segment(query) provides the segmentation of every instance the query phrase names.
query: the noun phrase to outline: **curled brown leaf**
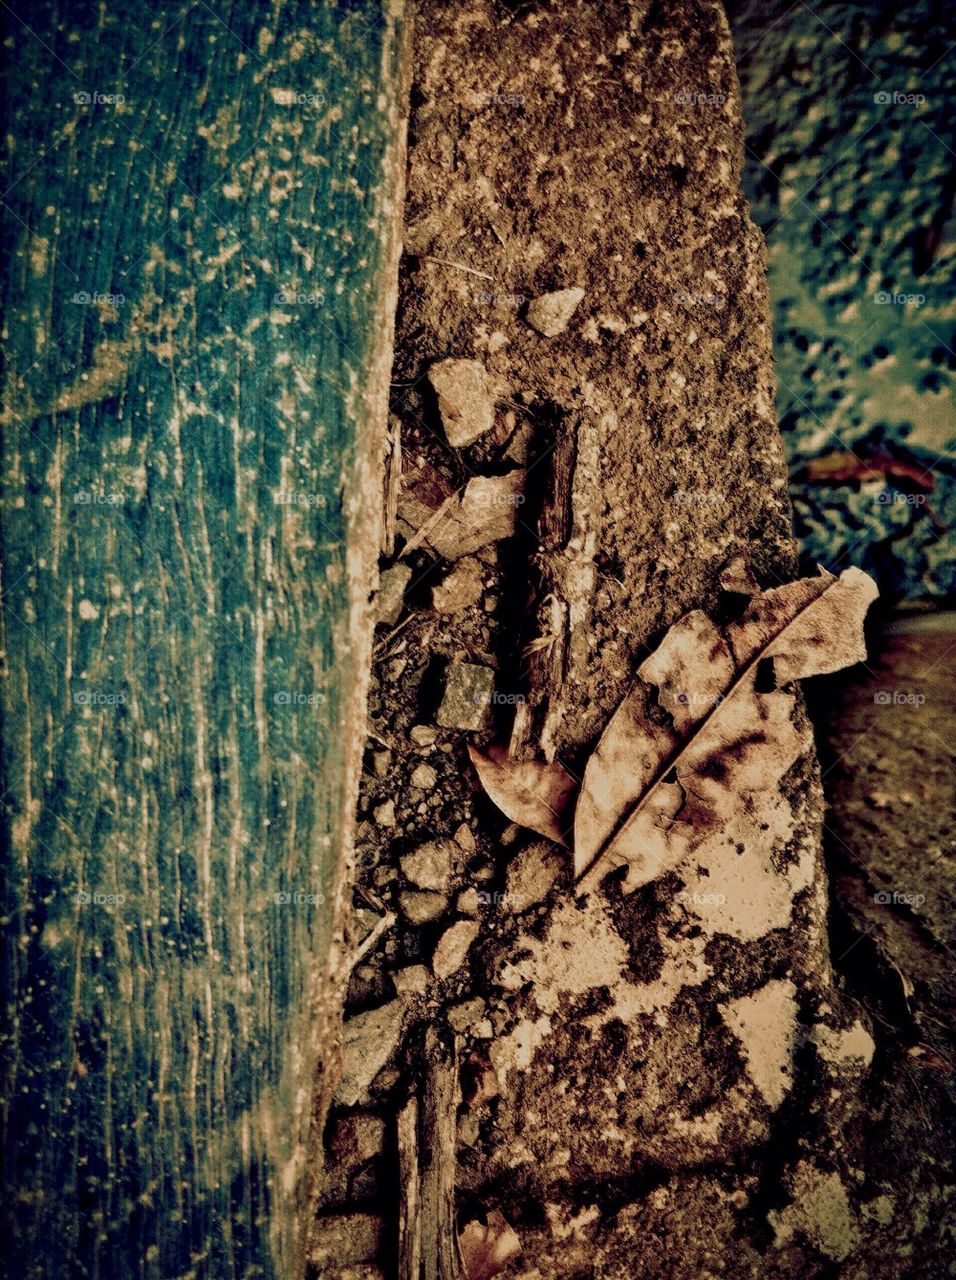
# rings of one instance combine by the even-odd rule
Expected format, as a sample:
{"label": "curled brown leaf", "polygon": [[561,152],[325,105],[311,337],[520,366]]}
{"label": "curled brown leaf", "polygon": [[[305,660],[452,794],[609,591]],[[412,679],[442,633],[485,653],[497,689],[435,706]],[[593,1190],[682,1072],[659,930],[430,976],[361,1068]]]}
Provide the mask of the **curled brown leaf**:
{"label": "curled brown leaf", "polygon": [[485,1225],[477,1220],[468,1223],[461,1232],[459,1240],[466,1280],[490,1280],[502,1272],[521,1251],[520,1239],[498,1210],[489,1212]]}
{"label": "curled brown leaf", "polygon": [[557,762],[547,763],[535,761],[516,762],[510,759],[505,748],[497,746],[484,753],[469,745],[469,754],[483,787],[496,806],[513,821],[565,845],[572,799],[578,782]]}

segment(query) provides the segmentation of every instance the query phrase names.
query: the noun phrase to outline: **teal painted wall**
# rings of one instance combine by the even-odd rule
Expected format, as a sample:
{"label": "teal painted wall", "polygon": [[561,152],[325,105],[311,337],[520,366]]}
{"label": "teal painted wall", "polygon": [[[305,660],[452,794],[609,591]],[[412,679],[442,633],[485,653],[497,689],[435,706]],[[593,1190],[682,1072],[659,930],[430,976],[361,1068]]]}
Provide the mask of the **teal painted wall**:
{"label": "teal painted wall", "polygon": [[292,1191],[311,1100],[306,1036],[315,973],[329,949],[335,855],[346,820],[343,752],[356,723],[348,708],[363,656],[349,636],[348,518],[383,286],[387,155],[395,137],[395,24],[376,2],[73,6],[40,1],[8,18],[3,294],[6,329],[2,513],[6,669],[3,682],[4,1172],[9,1274],[20,1277],[246,1277],[288,1274]]}

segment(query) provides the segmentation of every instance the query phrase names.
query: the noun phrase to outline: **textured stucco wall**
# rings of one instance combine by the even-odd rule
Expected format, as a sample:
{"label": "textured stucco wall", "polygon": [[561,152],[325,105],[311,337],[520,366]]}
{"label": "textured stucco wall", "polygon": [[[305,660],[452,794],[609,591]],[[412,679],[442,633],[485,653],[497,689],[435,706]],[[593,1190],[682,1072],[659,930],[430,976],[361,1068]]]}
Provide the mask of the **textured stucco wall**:
{"label": "textured stucco wall", "polygon": [[[877,576],[886,599],[944,597],[955,585],[952,538],[943,531],[956,513],[953,393],[956,247],[945,221],[953,195],[953,141],[949,115],[956,78],[956,11],[928,0],[908,5],[822,3],[812,5],[755,0],[730,5],[748,131],[744,182],[755,219],[767,237],[776,347],[777,405],[791,464],[797,537],[808,565],[819,560],[831,567],[857,563]],[[923,494],[909,482],[807,483],[801,474],[808,460],[835,450],[852,450],[863,458],[880,449],[926,468],[934,489]]]}

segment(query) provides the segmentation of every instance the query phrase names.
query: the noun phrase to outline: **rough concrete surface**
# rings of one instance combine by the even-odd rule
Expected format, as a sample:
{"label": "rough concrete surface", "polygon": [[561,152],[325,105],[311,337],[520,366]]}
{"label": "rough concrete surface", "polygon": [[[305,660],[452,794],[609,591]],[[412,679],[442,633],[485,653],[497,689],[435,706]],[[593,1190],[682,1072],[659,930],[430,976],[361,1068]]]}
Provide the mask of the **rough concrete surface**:
{"label": "rough concrete surface", "polygon": [[[795,570],[783,455],[776,425],[764,249],[739,189],[743,129],[731,45],[723,9],[713,3],[495,4],[427,5],[419,7],[393,413],[403,439],[405,510],[441,522],[442,504],[474,478],[527,465],[513,536],[479,549],[485,593],[452,615],[429,610],[430,590],[448,570],[408,524],[402,532],[415,570],[405,619],[379,639],[372,687],[373,746],[386,771],[369,770],[363,792],[363,884],[386,905],[406,891],[399,860],[424,840],[450,836],[471,846],[436,917],[405,927],[353,979],[349,1008],[357,1014],[392,995],[392,972],[438,955],[437,978],[411,1017],[452,1022],[480,1091],[458,1116],[457,1178],[460,1214],[501,1210],[524,1246],[505,1274],[525,1280],[724,1276],[933,1275],[940,1233],[937,1191],[922,1173],[896,1189],[868,1115],[870,1089],[880,1090],[879,1030],[836,981],[829,960],[827,887],[821,850],[822,797],[808,720],[798,712],[806,749],[756,822],[742,812],[724,846],[624,898],[612,880],[585,897],[572,891],[568,855],[510,827],[478,791],[464,746],[506,740],[516,708],[542,691],[529,651],[555,648],[544,750],[578,772],[650,645],[689,608],[727,609],[717,578],[732,556],[743,555],[764,587],[789,579]],[[497,389],[495,425],[470,447],[450,449],[426,382],[429,366],[449,358],[481,361]],[[440,715],[443,680],[464,660],[489,671],[489,729]],[[529,301],[572,287],[585,291],[564,330],[546,338],[527,321]],[[373,1105],[388,1118],[428,1066],[412,1050],[372,1088]],[[550,542],[538,521],[556,456],[569,457],[565,538]],[[443,964],[447,933],[477,909],[477,931],[463,967]],[[568,588],[551,637],[533,586],[546,571]],[[365,1205],[396,1204],[404,1192],[387,1160],[377,1165]],[[437,785],[424,797],[409,784],[422,756],[434,765]],[[387,793],[396,823],[384,834],[374,815]],[[421,743],[411,730],[438,717],[436,739]]]}

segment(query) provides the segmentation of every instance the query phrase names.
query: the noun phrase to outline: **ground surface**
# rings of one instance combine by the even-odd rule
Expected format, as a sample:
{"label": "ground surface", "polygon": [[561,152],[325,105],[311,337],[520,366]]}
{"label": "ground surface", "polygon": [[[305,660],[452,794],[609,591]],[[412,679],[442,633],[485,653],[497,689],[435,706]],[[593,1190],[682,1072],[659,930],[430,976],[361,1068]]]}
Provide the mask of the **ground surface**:
{"label": "ground surface", "polygon": [[[425,6],[418,30],[392,429],[403,455],[400,495],[386,500],[385,613],[376,648],[361,815],[355,940],[393,912],[396,921],[355,969],[349,993],[345,1079],[327,1133],[328,1179],[315,1263],[325,1277],[393,1275],[403,1186],[396,1159],[396,1115],[433,1069],[418,1049],[423,1024],[450,1026],[461,1047],[465,1101],[454,1121],[460,1221],[500,1209],[525,1246],[507,1274],[524,1280],[704,1276],[916,1276],[940,1274],[939,1135],[920,1170],[883,1154],[874,1095],[903,1110],[900,1147],[915,1150],[917,1089],[882,1069],[899,1058],[896,1028],[887,1033],[832,978],[827,957],[826,888],[817,843],[822,804],[809,748],[787,785],[787,838],[771,851],[754,836],[747,891],[762,902],[755,927],[674,910],[680,878],[624,899],[575,900],[562,854],[510,826],[479,791],[464,747],[506,738],[516,711],[547,689],[542,743],[576,768],[630,683],[634,665],[668,624],[692,607],[716,608],[720,567],[742,550],[766,586],[792,575],[795,565],[773,393],[762,249],[739,193],[742,126],[723,14],[709,5],[492,6]],[[493,383],[494,423],[474,444],[451,448],[427,370],[446,358],[478,360]],[[759,1036],[742,1052],[717,1010],[722,1001],[752,998],[781,1027],[789,1084],[757,1066]],[[546,340],[528,323],[530,300],[571,287],[584,293],[565,330]],[[565,503],[548,507],[563,452],[573,457]],[[553,620],[558,663],[528,657]],[[542,579],[569,608],[539,607]],[[722,97],[725,111],[699,112],[698,94]],[[453,496],[483,476],[480,503]],[[623,999],[634,1016],[613,1016]]]}
{"label": "ground surface", "polygon": [[[953,859],[956,848],[953,718],[955,705],[956,631],[952,614],[897,619],[874,635],[872,658],[849,679],[824,681],[810,694],[819,711],[821,760],[828,805],[825,833],[834,907],[834,957],[876,1013],[918,1038],[939,1069],[947,1062],[943,1081],[950,1090],[954,1057],[950,1015],[954,996],[954,900]],[[942,1115],[935,1115],[932,1124],[946,1123]]]}

